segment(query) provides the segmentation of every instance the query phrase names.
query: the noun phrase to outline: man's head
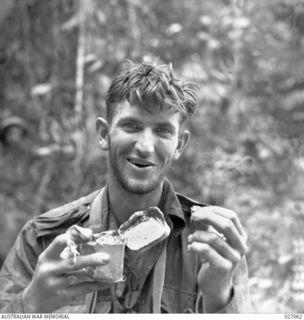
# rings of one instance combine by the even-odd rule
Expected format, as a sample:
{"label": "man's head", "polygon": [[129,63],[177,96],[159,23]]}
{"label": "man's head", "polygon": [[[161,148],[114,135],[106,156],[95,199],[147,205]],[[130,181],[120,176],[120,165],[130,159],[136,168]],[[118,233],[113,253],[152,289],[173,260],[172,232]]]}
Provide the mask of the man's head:
{"label": "man's head", "polygon": [[197,104],[196,92],[198,87],[196,84],[188,82],[184,83],[173,76],[172,64],[166,65],[140,64],[136,65],[129,61],[123,69],[122,73],[114,79],[108,91],[106,102],[106,111],[107,121],[110,123],[116,110],[117,103],[127,100],[131,104],[136,104],[148,109],[158,108],[163,109],[170,108],[180,113],[181,123],[190,118],[195,111]]}
{"label": "man's head", "polygon": [[141,64],[136,66],[132,65],[114,80],[108,92],[107,101],[107,119],[97,118],[97,126],[99,137],[99,144],[102,149],[109,152],[109,174],[110,180],[129,192],[140,194],[148,193],[156,189],[161,185],[167,170],[173,161],[179,158],[186,146],[190,135],[188,131],[183,129],[183,124],[193,113],[197,103],[194,84],[184,84],[173,78],[171,67],[166,65],[156,66]]}

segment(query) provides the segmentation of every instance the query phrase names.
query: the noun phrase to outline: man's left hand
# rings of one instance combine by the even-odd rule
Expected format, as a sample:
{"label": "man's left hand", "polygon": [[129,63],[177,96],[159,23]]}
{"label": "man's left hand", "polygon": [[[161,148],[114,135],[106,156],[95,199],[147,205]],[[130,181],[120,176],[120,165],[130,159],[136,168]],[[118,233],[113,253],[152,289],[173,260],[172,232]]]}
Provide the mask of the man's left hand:
{"label": "man's left hand", "polygon": [[229,301],[231,297],[233,285],[232,280],[236,269],[247,250],[246,243],[247,237],[236,213],[230,210],[221,207],[213,206],[202,207],[194,206],[192,209],[191,222],[194,228],[194,232],[188,236],[188,249],[197,253],[201,261],[202,265],[198,274],[198,285],[203,294],[204,312],[214,312],[224,307]]}

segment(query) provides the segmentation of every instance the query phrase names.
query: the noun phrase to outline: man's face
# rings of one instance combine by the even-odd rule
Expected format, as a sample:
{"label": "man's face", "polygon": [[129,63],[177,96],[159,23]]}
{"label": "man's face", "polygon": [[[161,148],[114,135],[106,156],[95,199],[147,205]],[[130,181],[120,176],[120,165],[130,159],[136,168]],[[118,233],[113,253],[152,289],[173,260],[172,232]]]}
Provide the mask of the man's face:
{"label": "man's face", "polygon": [[152,110],[147,110],[142,107],[135,105],[131,105],[128,101],[120,102],[116,107],[116,111],[108,128],[108,142],[110,173],[110,178],[114,179],[127,191],[138,194],[144,194],[156,189],[160,185],[164,178],[165,173],[171,164],[173,160],[178,158],[182,151],[188,139],[180,131],[180,114],[169,109],[164,109],[156,108]]}

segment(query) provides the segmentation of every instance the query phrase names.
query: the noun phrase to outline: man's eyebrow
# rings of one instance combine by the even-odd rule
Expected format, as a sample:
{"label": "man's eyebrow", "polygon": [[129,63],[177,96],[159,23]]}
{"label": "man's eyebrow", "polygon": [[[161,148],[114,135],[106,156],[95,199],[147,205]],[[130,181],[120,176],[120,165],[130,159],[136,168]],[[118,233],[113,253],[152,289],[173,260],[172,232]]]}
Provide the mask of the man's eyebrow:
{"label": "man's eyebrow", "polygon": [[173,130],[175,131],[175,127],[172,123],[165,121],[167,122],[163,122],[157,123],[157,126],[162,127]]}
{"label": "man's eyebrow", "polygon": [[134,122],[140,122],[140,120],[135,117],[125,116],[127,117],[123,117],[119,119],[118,123],[129,122],[127,121]]}

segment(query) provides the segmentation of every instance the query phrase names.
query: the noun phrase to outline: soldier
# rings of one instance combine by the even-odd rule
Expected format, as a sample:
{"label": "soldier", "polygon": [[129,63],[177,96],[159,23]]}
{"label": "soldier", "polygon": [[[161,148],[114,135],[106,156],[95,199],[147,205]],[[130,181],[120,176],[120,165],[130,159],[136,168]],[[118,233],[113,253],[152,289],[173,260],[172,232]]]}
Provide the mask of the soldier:
{"label": "soldier", "polygon": [[[47,312],[150,313],[155,312],[170,313],[193,312],[250,312],[250,307],[245,256],[246,250],[246,235],[236,213],[225,208],[204,205],[177,193],[166,177],[166,172],[173,162],[181,157],[191,135],[185,128],[185,123],[194,112],[197,105],[195,84],[184,83],[174,77],[171,65],[131,64],[111,83],[106,100],[106,118],[99,117],[96,122],[99,145],[102,150],[108,153],[108,183],[100,190],[64,206],[50,211],[29,221],[20,233],[3,266],[0,277],[0,307],[2,312]],[[67,242],[67,229],[74,224],[87,229],[96,220],[102,230],[116,229],[130,217],[133,213],[154,206],[158,207],[164,214],[171,231],[167,239],[140,253],[126,249],[124,268],[125,281],[118,283],[88,281],[84,275],[88,267],[107,264],[112,257],[104,253],[96,253],[75,258],[62,259],[60,255]]]}

